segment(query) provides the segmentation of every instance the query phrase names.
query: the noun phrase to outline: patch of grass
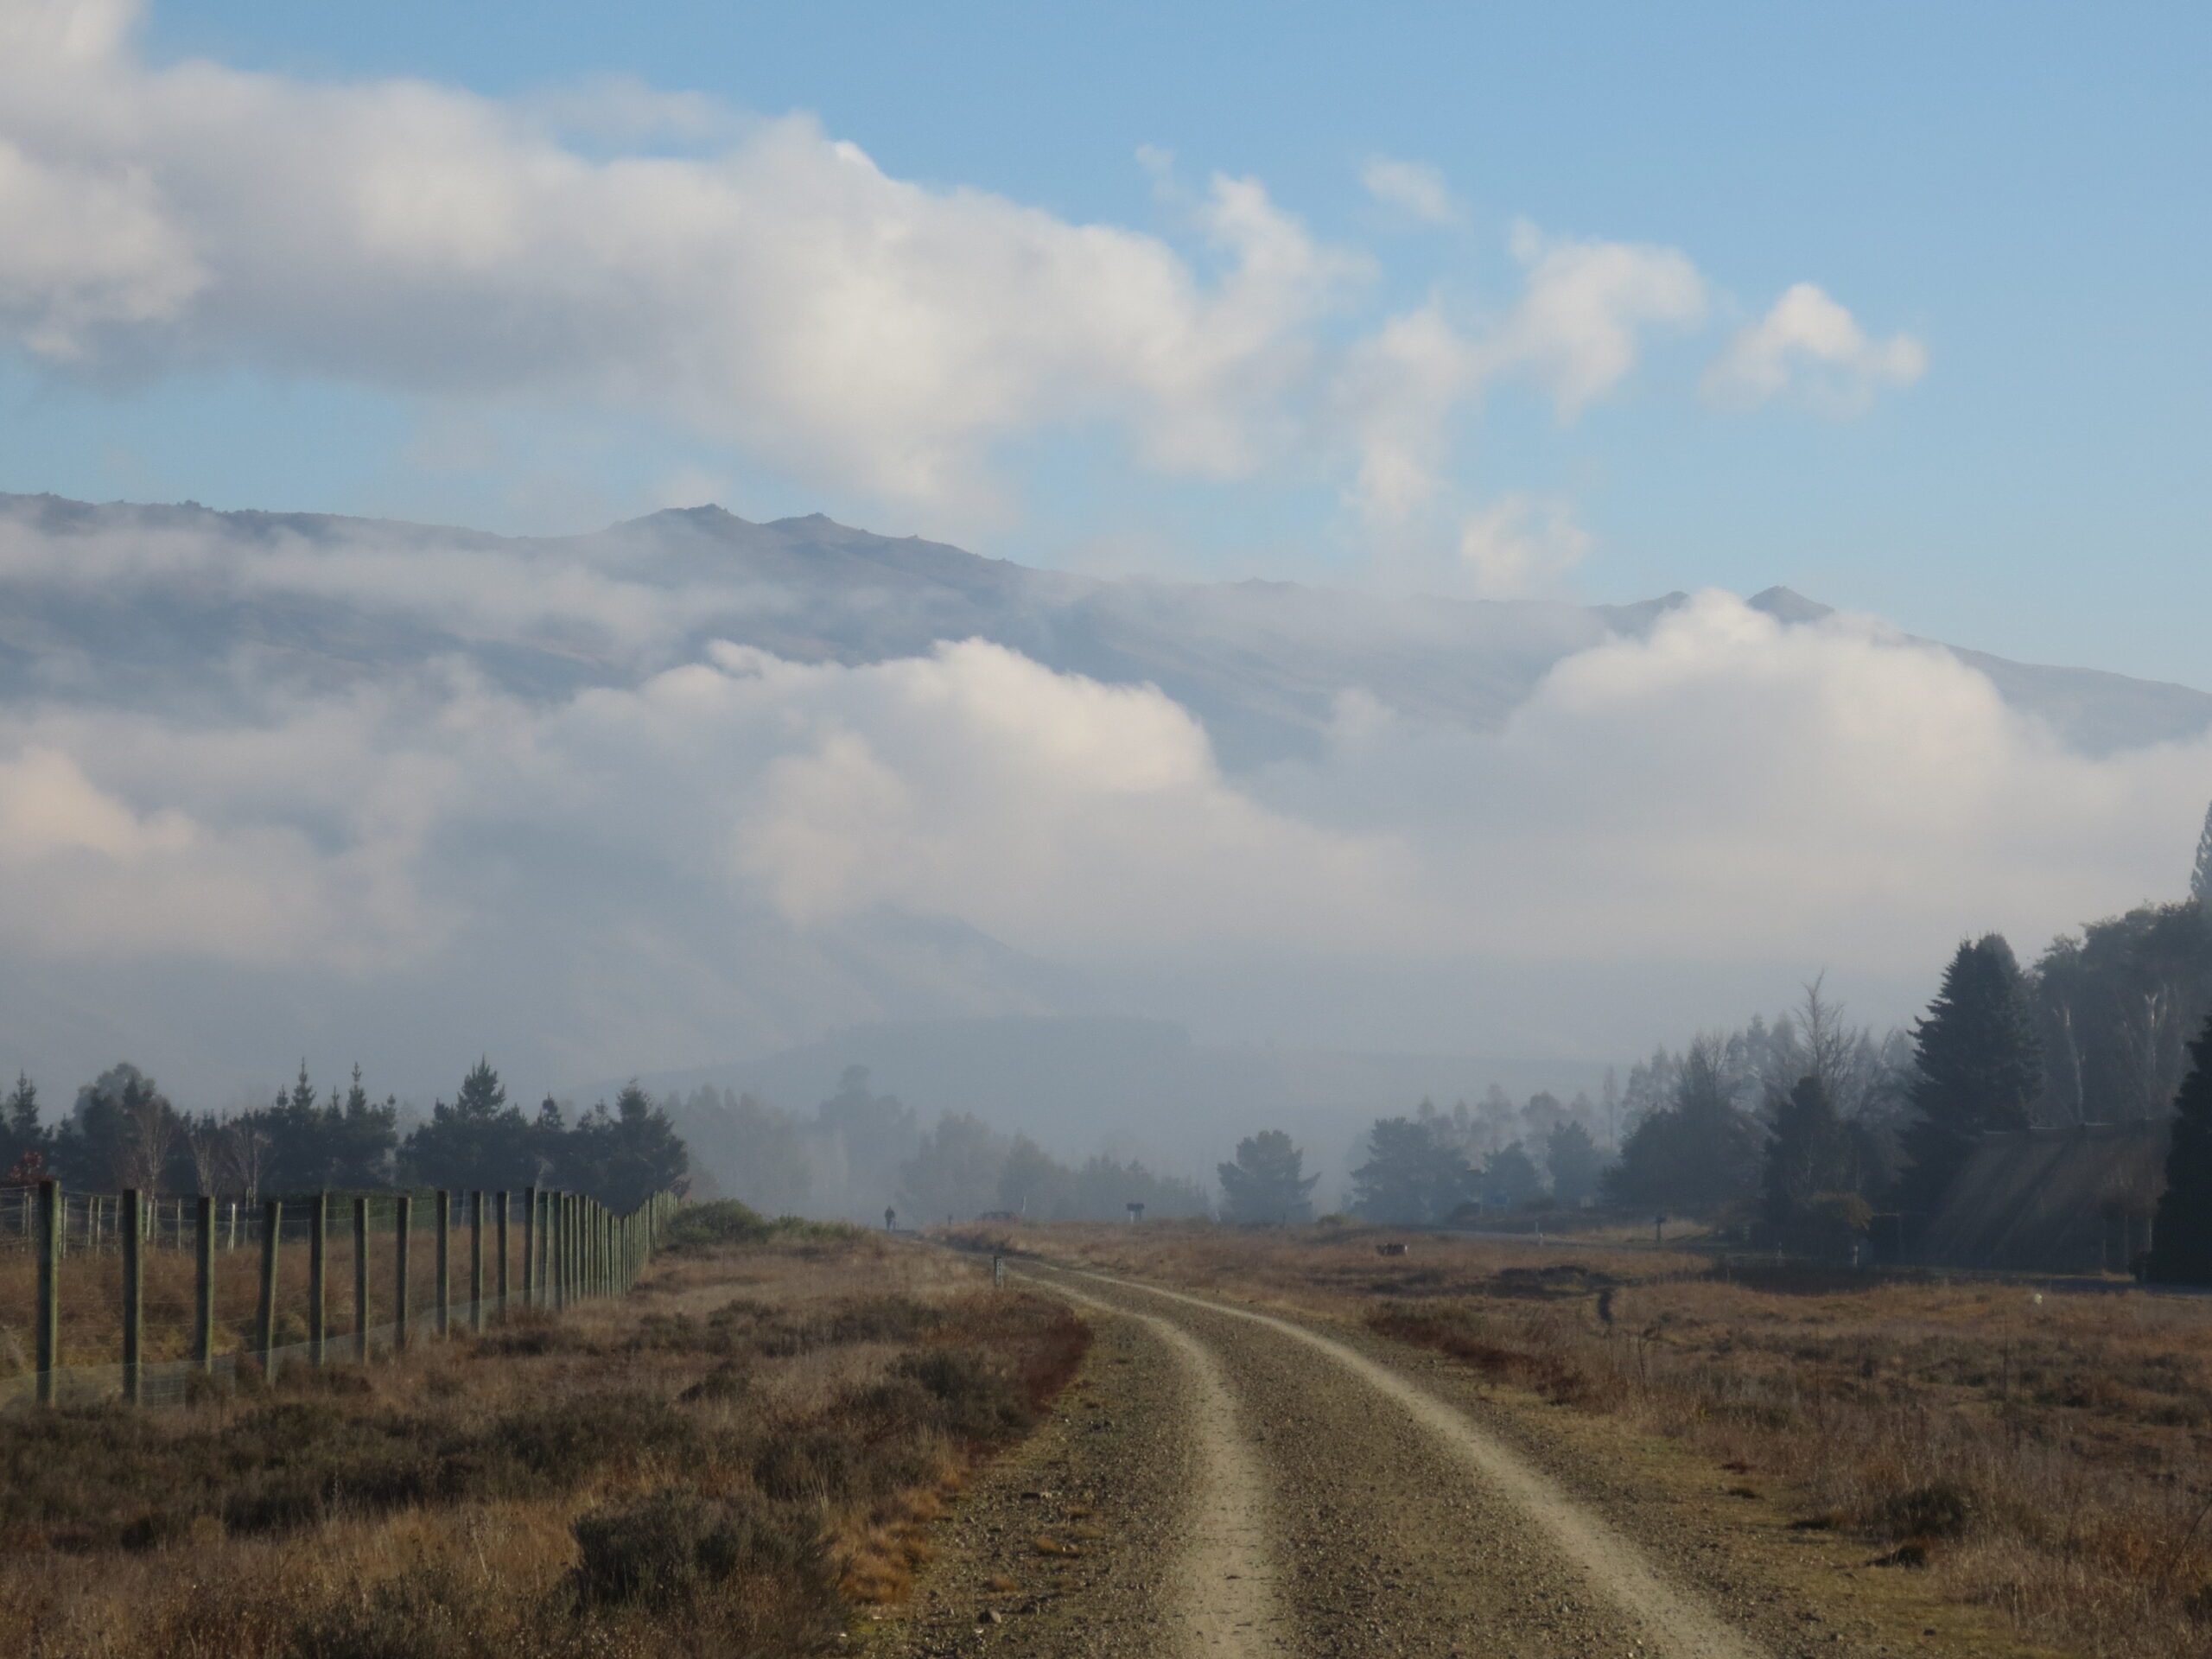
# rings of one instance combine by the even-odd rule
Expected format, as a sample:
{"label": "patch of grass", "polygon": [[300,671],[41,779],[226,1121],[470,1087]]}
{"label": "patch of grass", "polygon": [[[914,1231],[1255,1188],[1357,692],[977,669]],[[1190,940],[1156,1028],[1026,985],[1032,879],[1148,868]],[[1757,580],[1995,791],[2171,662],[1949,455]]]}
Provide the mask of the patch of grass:
{"label": "patch of grass", "polygon": [[111,1659],[220,1652],[228,1659],[411,1659],[505,1651],[609,1659],[677,1652],[755,1654],[823,1650],[860,1602],[905,1594],[931,1518],[975,1463],[1020,1435],[1079,1363],[1088,1333],[1065,1306],[1041,1294],[986,1289],[976,1265],[853,1230],[803,1231],[766,1224],[745,1243],[699,1242],[656,1260],[637,1296],[544,1314],[520,1311],[480,1338],[417,1343],[403,1358],[282,1380],[175,1410],[73,1409],[0,1414],[0,1622],[30,1633],[29,1655],[99,1653]]}

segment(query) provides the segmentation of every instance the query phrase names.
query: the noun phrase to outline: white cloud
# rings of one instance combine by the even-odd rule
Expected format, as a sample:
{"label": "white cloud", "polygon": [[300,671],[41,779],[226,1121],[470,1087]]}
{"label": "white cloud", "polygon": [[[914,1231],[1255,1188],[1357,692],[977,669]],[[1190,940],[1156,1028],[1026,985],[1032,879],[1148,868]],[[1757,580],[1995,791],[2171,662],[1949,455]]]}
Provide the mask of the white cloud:
{"label": "white cloud", "polygon": [[1481,597],[1522,597],[1557,591],[1590,550],[1592,538],[1576,520],[1569,504],[1511,493],[1466,516],[1460,527],[1458,553],[1469,589]]}
{"label": "white cloud", "polygon": [[[1519,988],[1658,963],[1675,1004],[1715,983],[1772,985],[1819,966],[1919,992],[1960,933],[1999,925],[2031,950],[2048,933],[2174,887],[2201,822],[2212,743],[2085,758],[2006,706],[1986,680],[1948,655],[1859,621],[1787,627],[1724,594],[1701,595],[1638,638],[1599,639],[1553,613],[1498,613],[1469,677],[1553,668],[1499,724],[1453,719],[1421,677],[1346,692],[1319,752],[1232,769],[1195,714],[1152,686],[1106,684],[973,640],[876,663],[801,662],[687,640],[732,597],[684,588],[682,559],[658,571],[540,543],[541,564],[488,537],[314,544],[275,533],[225,550],[201,535],[44,536],[22,525],[0,543],[0,584],[80,604],[94,591],[200,594],[219,607],[342,595],[369,640],[396,620],[427,615],[497,650],[537,637],[590,640],[604,683],[572,695],[507,693],[457,662],[393,660],[336,690],[332,671],[245,652],[139,706],[118,664],[0,702],[0,969],[14,985],[76,982],[118,1028],[152,1029],[241,973],[367,1057],[407,1050],[426,1020],[473,1055],[502,1039],[587,1077],[769,1046],[846,1019],[1054,1006],[1045,970],[1087,976],[1205,1026],[1256,986],[1301,986],[1359,1042],[1358,1007],[1407,1007],[1392,986]],[[1585,545],[1563,506],[1522,496],[1471,511],[1462,527],[1463,586],[1541,593]],[[1225,588],[1190,638],[1305,637],[1326,672],[1357,687],[1359,653],[1391,650],[1374,618],[1339,633],[1325,596],[1251,608]],[[1391,1027],[1395,1040],[1444,1049],[1516,1039],[1462,1010],[1446,1026]],[[1408,603],[1390,625],[1418,652],[1437,607]]]}
{"label": "white cloud", "polygon": [[1457,224],[1463,213],[1440,169],[1428,164],[1377,156],[1366,162],[1360,175],[1363,188],[1378,201],[1421,223],[1440,226]]}
{"label": "white cloud", "polygon": [[554,127],[646,125],[713,132],[695,101],[663,99],[622,83],[512,105],[418,81],[308,82],[195,61],[157,69],[136,57],[121,8],[0,0],[0,332],[53,359],[147,363],[239,360],[442,397],[578,400],[653,411],[762,456],[799,477],[908,501],[972,501],[989,494],[984,461],[999,437],[1042,424],[1110,419],[1137,435],[1152,465],[1219,475],[1254,466],[1278,398],[1306,363],[1309,328],[1366,267],[1319,244],[1250,180],[1214,179],[1199,213],[1224,269],[1209,280],[1162,239],[1118,226],[1072,223],[979,190],[929,188],[896,178],[804,116],[763,122],[702,156],[622,153],[602,160],[563,144]]}
{"label": "white cloud", "polygon": [[1815,283],[1799,283],[1788,289],[1763,318],[1739,332],[1706,372],[1704,391],[1715,403],[1747,407],[1792,394],[1834,413],[1863,410],[1879,390],[1911,386],[1923,375],[1928,363],[1924,344],[1902,331],[1885,340],[1870,340],[1852,314]]}
{"label": "white cloud", "polygon": [[1617,389],[1637,365],[1644,330],[1687,330],[1703,321],[1707,305],[1706,283],[1688,257],[1676,250],[1641,245],[1549,238],[1525,222],[1513,231],[1513,251],[1526,270],[1524,296],[1490,349],[1498,364],[1528,371],[1548,386],[1562,416],[1570,417]]}

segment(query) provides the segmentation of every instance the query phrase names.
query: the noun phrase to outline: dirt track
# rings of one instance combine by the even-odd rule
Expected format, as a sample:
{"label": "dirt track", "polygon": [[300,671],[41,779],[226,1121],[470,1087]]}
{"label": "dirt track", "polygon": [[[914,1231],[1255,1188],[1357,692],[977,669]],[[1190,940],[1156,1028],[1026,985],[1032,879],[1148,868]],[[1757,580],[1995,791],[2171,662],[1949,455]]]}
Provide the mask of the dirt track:
{"label": "dirt track", "polygon": [[1038,1656],[1668,1655],[1690,1659],[1896,1652],[1898,1648],[1791,1606],[1770,1589],[1738,1585],[1733,1564],[1715,1565],[1710,1542],[1635,1521],[1637,1497],[1624,1480],[1618,1506],[1605,1501],[1606,1471],[1578,1470],[1576,1493],[1437,1377],[1352,1332],[1326,1332],[1191,1295],[1092,1274],[1031,1266],[1023,1271],[1085,1306],[1099,1333],[1090,1374],[1058,1421],[970,1496],[915,1605],[870,1650],[916,1655],[990,1650]]}

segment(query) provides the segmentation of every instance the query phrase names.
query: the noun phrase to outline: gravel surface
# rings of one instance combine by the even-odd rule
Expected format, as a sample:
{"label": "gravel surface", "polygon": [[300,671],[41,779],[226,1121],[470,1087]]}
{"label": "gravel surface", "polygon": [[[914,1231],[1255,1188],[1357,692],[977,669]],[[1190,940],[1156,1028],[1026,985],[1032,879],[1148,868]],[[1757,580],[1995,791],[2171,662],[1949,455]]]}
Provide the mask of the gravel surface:
{"label": "gravel surface", "polygon": [[868,1650],[899,1655],[1287,1656],[1675,1656],[1681,1659],[1894,1653],[1899,1649],[1828,1624],[1736,1559],[1718,1561],[1713,1539],[1651,1522],[1634,1478],[1544,1455],[1434,1365],[1374,1339],[1121,1279],[1025,1264],[1022,1273],[1084,1307],[1098,1333],[1090,1363],[1052,1424],[981,1479],[962,1503],[912,1606],[881,1628]]}

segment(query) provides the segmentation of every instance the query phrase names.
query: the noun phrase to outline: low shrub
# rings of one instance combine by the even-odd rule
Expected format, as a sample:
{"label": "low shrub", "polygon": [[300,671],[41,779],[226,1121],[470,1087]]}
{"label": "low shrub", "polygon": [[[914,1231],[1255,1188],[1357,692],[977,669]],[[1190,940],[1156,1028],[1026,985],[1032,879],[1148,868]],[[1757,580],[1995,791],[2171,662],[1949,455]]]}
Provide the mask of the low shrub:
{"label": "low shrub", "polygon": [[580,1559],[571,1580],[580,1605],[588,1608],[643,1602],[656,1606],[695,1606],[705,1594],[742,1575],[810,1587],[826,1599],[832,1585],[828,1554],[815,1514],[798,1505],[776,1503],[755,1492],[715,1498],[688,1489],[670,1486],[645,1497],[595,1509],[574,1523]]}

